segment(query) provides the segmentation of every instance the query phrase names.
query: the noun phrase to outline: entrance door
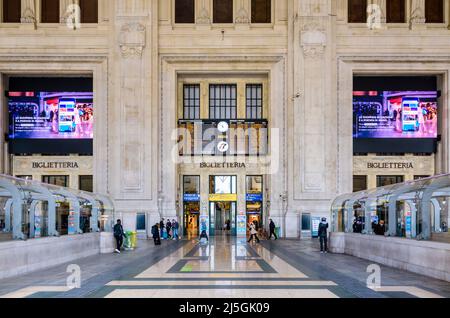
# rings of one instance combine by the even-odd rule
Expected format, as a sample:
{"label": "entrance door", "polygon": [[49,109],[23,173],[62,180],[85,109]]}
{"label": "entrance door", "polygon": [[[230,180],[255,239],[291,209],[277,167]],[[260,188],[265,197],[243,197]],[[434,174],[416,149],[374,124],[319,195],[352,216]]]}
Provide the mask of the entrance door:
{"label": "entrance door", "polygon": [[210,218],[211,222],[210,227],[210,235],[216,236],[225,235],[236,236],[236,202],[210,202]]}

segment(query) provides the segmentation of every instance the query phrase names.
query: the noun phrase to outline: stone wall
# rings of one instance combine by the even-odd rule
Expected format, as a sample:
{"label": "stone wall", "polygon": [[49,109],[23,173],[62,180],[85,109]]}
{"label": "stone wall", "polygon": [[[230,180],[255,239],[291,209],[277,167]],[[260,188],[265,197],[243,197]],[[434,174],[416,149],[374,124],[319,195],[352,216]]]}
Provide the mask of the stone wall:
{"label": "stone wall", "polygon": [[0,279],[22,275],[35,271],[59,265],[102,253],[111,253],[114,249],[114,239],[111,233],[92,233],[82,235],[57,237],[36,239],[25,241],[18,241],[4,242],[0,243]]}
{"label": "stone wall", "polygon": [[330,251],[334,253],[342,253],[354,256],[388,266],[450,282],[450,244],[426,241],[420,241],[390,237],[362,235],[358,234],[342,233],[331,233],[330,242]]}

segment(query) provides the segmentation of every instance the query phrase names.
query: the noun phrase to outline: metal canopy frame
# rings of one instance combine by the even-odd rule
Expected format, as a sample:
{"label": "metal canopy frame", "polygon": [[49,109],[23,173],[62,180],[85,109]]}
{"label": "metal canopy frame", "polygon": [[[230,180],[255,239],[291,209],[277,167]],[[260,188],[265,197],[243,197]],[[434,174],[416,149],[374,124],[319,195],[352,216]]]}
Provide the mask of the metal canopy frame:
{"label": "metal canopy frame", "polygon": [[[41,183],[36,181],[20,179],[5,175],[0,175],[0,196],[5,199],[5,203],[3,207],[5,212],[5,227],[4,231],[12,233],[12,238],[16,240],[23,240],[36,237],[34,225],[36,216],[36,210],[39,203],[46,202],[47,212],[47,222],[48,236],[60,236],[56,228],[57,203],[62,201],[70,203],[70,212],[73,217],[75,232],[70,234],[82,234],[83,232],[80,226],[80,214],[81,206],[86,203],[91,209],[91,214],[89,222],[91,232],[100,232],[99,219],[101,210],[113,220],[114,214],[114,203],[108,195],[92,193]],[[30,228],[29,235],[23,232],[23,223],[30,223]]]}

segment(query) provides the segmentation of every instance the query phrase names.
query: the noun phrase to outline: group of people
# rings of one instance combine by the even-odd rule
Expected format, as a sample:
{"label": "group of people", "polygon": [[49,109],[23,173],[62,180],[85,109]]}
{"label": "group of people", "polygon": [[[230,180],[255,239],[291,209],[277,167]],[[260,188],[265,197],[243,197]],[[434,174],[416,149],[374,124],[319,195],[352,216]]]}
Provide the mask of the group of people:
{"label": "group of people", "polygon": [[[180,238],[178,234],[179,228],[179,223],[174,219],[165,221],[164,217],[160,222],[155,224],[152,228],[151,232],[154,240],[155,245],[161,245],[161,238],[171,240],[169,239],[178,240]],[[321,253],[327,253],[328,222],[327,224],[326,219],[324,217],[319,225],[318,233],[320,240]],[[117,222],[114,226],[113,233],[116,240],[116,246],[115,253],[120,254],[123,241],[125,235],[121,220],[117,220]],[[249,243],[253,240],[260,244],[260,240],[258,236],[258,221],[254,221],[249,224],[250,237],[248,241]],[[273,235],[276,241],[278,237],[275,231],[276,227],[274,221],[270,219],[269,227],[270,233],[268,238],[270,241]],[[209,239],[205,229],[202,229],[201,234],[199,239],[201,244],[207,244]]]}

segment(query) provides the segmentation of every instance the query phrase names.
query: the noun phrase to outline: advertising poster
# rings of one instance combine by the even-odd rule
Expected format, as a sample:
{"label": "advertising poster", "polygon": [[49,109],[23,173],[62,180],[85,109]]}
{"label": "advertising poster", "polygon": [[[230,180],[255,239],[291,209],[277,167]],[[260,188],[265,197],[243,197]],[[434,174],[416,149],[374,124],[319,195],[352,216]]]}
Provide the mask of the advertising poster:
{"label": "advertising poster", "polygon": [[245,213],[239,213],[239,215],[237,215],[237,236],[240,237],[246,237],[247,231],[247,219]]}
{"label": "advertising poster", "polygon": [[69,235],[73,235],[77,234],[77,231],[75,227],[75,213],[74,211],[70,211],[69,213],[68,220],[68,233]]}
{"label": "advertising poster", "polygon": [[437,103],[438,95],[436,91],[355,91],[353,94],[353,105],[354,123],[353,121],[354,138],[420,138],[433,139],[437,138],[438,132],[438,116]]}
{"label": "advertising poster", "polygon": [[8,98],[9,120],[9,137],[12,139],[93,139],[94,110],[93,107],[93,92],[8,92]]}
{"label": "advertising poster", "polygon": [[35,238],[40,238],[41,236],[41,218],[40,214],[36,214],[35,217],[35,234],[34,232]]}
{"label": "advertising poster", "polygon": [[319,217],[312,217],[312,237],[318,237],[319,235],[319,227],[321,220],[321,218]]}

